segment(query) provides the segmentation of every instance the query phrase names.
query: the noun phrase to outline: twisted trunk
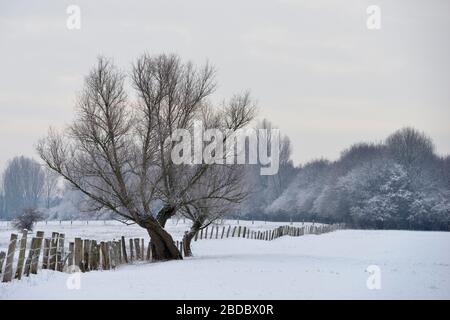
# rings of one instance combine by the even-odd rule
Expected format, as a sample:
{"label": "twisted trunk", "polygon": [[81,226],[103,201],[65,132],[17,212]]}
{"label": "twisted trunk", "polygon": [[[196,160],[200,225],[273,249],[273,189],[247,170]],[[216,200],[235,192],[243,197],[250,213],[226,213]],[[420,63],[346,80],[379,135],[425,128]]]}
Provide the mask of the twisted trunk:
{"label": "twisted trunk", "polygon": [[154,261],[160,261],[182,259],[180,252],[174,243],[173,239],[169,233],[161,227],[157,221],[153,219],[147,219],[139,223],[140,226],[146,229],[151,239],[150,243],[152,251],[152,256]]}
{"label": "twisted trunk", "polygon": [[174,207],[170,206],[165,206],[158,212],[157,216],[157,220],[160,225],[164,228],[166,223],[168,219],[175,215],[176,211]]}
{"label": "twisted trunk", "polygon": [[183,249],[185,257],[189,257],[192,256],[191,244],[192,240],[197,233],[201,228],[202,226],[202,222],[198,221],[194,221],[194,222],[189,231],[190,232],[186,232],[183,238]]}

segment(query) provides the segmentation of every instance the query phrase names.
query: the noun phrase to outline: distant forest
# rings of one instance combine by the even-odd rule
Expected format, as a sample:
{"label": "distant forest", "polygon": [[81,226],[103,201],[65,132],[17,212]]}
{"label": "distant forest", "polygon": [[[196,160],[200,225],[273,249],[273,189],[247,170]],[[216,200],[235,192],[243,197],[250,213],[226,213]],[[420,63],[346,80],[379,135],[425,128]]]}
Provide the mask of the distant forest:
{"label": "distant forest", "polygon": [[354,228],[442,230],[449,230],[450,222],[450,156],[441,157],[436,154],[433,142],[429,137],[413,128],[403,128],[392,134],[382,143],[357,143],[342,152],[340,158],[335,161],[320,159],[312,161],[302,166],[294,167],[291,161],[285,159],[277,176],[262,177],[250,172],[254,193],[241,205],[241,215],[253,219],[258,219],[329,222],[343,222]]}
{"label": "distant forest", "polygon": [[[344,222],[349,226],[355,228],[439,230],[449,230],[450,222],[450,156],[440,156],[436,154],[432,140],[423,133],[413,128],[403,128],[390,135],[381,143],[364,142],[355,144],[342,152],[339,160],[318,159],[296,167],[291,160],[291,145],[288,136],[282,137],[280,144],[280,168],[278,174],[271,176],[260,176],[260,165],[245,165],[246,182],[251,193],[229,213],[229,217],[244,219],[287,221]],[[53,173],[34,160],[21,156],[10,160],[1,177],[0,190],[0,219],[12,219],[26,208],[37,208],[48,219],[86,219],[80,204],[84,201],[81,192],[72,189]],[[98,218],[108,218],[112,214],[104,210],[97,215]],[[258,126],[264,128],[271,128],[271,123],[264,119]]]}

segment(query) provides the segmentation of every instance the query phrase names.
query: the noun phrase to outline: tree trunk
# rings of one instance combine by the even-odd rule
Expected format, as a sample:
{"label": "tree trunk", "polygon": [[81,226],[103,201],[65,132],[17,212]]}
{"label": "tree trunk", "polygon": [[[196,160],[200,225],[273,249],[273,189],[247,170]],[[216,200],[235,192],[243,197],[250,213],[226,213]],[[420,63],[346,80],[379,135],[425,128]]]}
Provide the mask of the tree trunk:
{"label": "tree trunk", "polygon": [[157,220],[162,227],[164,228],[166,223],[168,219],[175,215],[176,211],[172,206],[165,206],[158,212],[157,216]]}
{"label": "tree trunk", "polygon": [[154,261],[160,261],[182,259],[180,252],[174,243],[173,239],[169,233],[161,227],[157,221],[152,218],[144,221],[141,221],[139,225],[146,229],[150,237],[151,241],[152,256]]}
{"label": "tree trunk", "polygon": [[189,257],[192,256],[191,243],[191,242],[194,237],[196,233],[191,231],[190,232],[186,232],[183,238],[183,247],[184,255],[185,257]]}
{"label": "tree trunk", "polygon": [[201,229],[203,222],[197,220],[196,222],[195,220],[189,232],[186,232],[183,238],[183,249],[185,257],[189,257],[192,256],[191,243],[192,240],[198,231]]}

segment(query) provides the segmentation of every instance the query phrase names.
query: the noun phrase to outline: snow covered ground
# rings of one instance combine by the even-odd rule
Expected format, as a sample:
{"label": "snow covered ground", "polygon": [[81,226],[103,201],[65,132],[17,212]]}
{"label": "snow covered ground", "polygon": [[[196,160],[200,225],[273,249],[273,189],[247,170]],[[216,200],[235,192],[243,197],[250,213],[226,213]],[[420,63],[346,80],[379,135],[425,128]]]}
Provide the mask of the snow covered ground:
{"label": "snow covered ground", "polygon": [[[34,231],[44,231],[44,237],[50,237],[52,232],[65,233],[65,238],[72,242],[75,237],[81,237],[87,239],[103,240],[110,241],[108,240],[118,239],[124,235],[126,238],[135,237],[149,239],[148,233],[142,228],[134,224],[128,226],[113,220],[101,220],[89,221],[75,220],[73,221],[41,221],[34,227]],[[290,223],[275,222],[235,220],[225,220],[218,223],[221,231],[222,226],[234,225],[246,226],[255,231],[271,230],[281,225],[286,225]],[[191,224],[189,220],[179,219],[169,219],[166,224],[166,228],[175,240],[181,240],[185,231],[189,230]],[[10,222],[0,221],[0,250],[7,251],[11,233],[19,233],[13,227]],[[294,222],[292,226],[300,227],[303,225],[310,225],[311,223]],[[31,234],[28,238],[30,238],[35,234]]]}
{"label": "snow covered ground", "polygon": [[[80,289],[69,290],[67,286],[68,274],[47,271],[23,280],[0,285],[0,299],[423,299],[450,299],[450,232],[380,231],[344,230],[320,235],[308,235],[300,237],[285,237],[270,241],[243,239],[203,240],[192,243],[195,257],[183,260],[159,263],[140,263],[122,266],[118,270],[91,272],[80,275]],[[381,289],[369,290],[366,284],[369,274],[365,269],[370,265],[377,265],[380,269]]]}

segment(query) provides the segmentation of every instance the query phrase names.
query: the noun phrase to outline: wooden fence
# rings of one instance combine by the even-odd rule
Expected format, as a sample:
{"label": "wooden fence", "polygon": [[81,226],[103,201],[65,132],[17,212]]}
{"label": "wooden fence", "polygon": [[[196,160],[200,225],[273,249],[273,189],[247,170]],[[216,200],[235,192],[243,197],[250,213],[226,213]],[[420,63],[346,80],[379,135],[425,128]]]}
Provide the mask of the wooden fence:
{"label": "wooden fence", "polygon": [[[65,247],[65,233],[52,232],[51,237],[45,238],[44,232],[38,231],[28,242],[28,230],[23,230],[20,241],[17,234],[11,234],[7,252],[0,252],[0,276],[3,275],[3,282],[9,282],[14,279],[20,280],[23,276],[27,277],[31,274],[37,274],[38,270],[47,269],[62,272],[71,272],[76,271],[87,272],[95,270],[109,270],[114,269],[120,265],[140,261],[152,261],[152,251],[150,242],[146,243],[143,238],[133,238],[126,240],[124,236],[119,239],[98,242],[95,240],[76,238]],[[210,239],[220,239],[232,237],[263,240],[272,240],[284,236],[301,236],[307,234],[320,234],[345,228],[343,224],[334,224],[332,225],[312,225],[299,227],[287,226],[281,226],[271,230],[259,231],[254,231],[245,226],[224,226],[220,229],[218,225],[208,227],[200,230],[193,240]],[[183,243],[179,241],[174,241],[183,256]],[[16,251],[18,251],[18,260],[14,259]]]}
{"label": "wooden fence", "polygon": [[257,231],[251,230],[245,226],[234,226],[232,229],[231,224],[227,227],[223,225],[221,229],[218,225],[214,226],[209,226],[197,232],[194,238],[195,241],[205,239],[220,239],[232,237],[271,241],[283,236],[291,236],[295,237],[307,234],[315,234],[317,235],[343,229],[345,228],[344,224],[320,225],[316,225],[306,225],[301,227],[287,226],[280,226],[271,230]]}

